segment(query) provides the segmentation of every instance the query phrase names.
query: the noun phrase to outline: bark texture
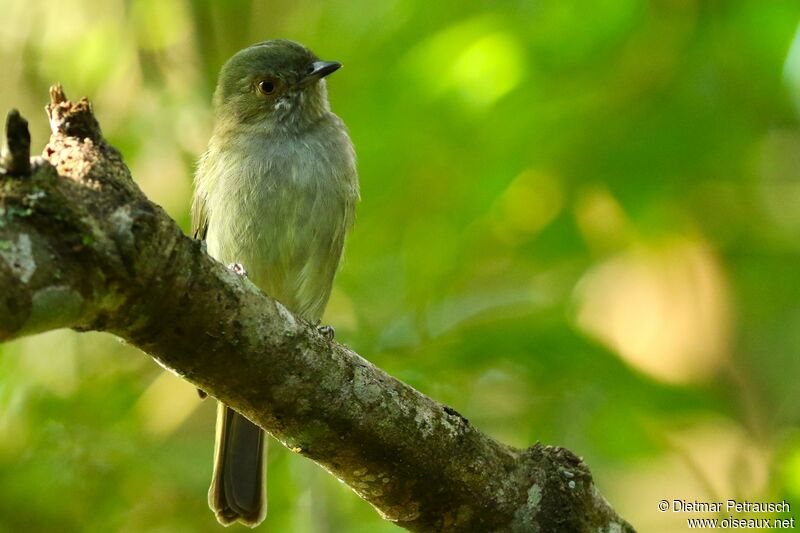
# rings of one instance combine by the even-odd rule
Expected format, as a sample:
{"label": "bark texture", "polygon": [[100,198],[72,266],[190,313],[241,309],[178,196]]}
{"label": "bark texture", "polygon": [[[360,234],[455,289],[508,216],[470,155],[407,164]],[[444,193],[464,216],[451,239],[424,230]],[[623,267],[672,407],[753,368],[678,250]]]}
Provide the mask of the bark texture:
{"label": "bark texture", "polygon": [[292,450],[318,463],[371,503],[384,518],[412,531],[633,532],[633,528],[615,513],[596,489],[588,468],[570,451],[538,444],[520,451],[480,433],[465,417],[397,380],[346,347],[326,339],[319,331],[208,256],[199,242],[187,238],[163,210],[148,200],[134,183],[119,153],[105,142],[88,101],[69,102],[59,86],[52,87],[47,111],[53,133],[41,157],[29,158],[30,138],[26,122],[14,110],[7,116],[7,146],[0,161],[0,341],[57,328],[110,331],[138,347],[167,368],[249,417]]}

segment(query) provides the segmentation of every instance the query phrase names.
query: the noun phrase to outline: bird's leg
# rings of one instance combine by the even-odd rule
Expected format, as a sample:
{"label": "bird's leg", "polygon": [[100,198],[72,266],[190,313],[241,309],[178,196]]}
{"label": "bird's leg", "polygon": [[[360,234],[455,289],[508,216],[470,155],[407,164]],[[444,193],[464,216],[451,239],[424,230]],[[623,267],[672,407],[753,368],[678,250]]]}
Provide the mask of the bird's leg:
{"label": "bird's leg", "polygon": [[318,331],[325,339],[330,341],[334,339],[335,335],[335,331],[333,327],[329,325],[320,325],[321,320],[318,320],[315,325]]}
{"label": "bird's leg", "polygon": [[[329,341],[334,339],[335,335],[335,331],[333,327],[328,325],[320,325],[320,320],[317,320],[316,327],[320,334]],[[239,263],[231,263],[228,267],[229,269],[238,275],[245,277],[247,277],[247,273],[243,265]]]}
{"label": "bird's leg", "polygon": [[[335,331],[333,327],[328,325],[320,325],[320,320],[317,320],[316,327],[319,332],[325,339],[330,341],[334,339],[335,335]],[[238,263],[231,263],[228,267],[229,269],[240,276],[247,277],[247,273],[245,269],[242,264]]]}

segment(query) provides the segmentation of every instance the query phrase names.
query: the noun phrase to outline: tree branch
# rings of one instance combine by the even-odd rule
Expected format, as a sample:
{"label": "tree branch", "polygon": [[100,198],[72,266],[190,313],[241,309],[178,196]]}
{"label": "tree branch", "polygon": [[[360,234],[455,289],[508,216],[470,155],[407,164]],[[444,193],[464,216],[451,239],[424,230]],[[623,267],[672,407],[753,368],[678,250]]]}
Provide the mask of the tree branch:
{"label": "tree branch", "polygon": [[42,157],[29,159],[30,138],[25,121],[13,110],[7,118],[7,144],[0,170],[0,341],[61,327],[112,332],[143,350],[165,367],[245,414],[293,451],[316,461],[374,506],[384,518],[412,531],[452,531],[633,532],[633,528],[617,515],[597,491],[587,467],[569,451],[537,444],[523,451],[506,446],[479,432],[466,418],[395,379],[343,345],[326,340],[315,328],[206,255],[198,241],[187,238],[160,207],[150,202],[136,186],[119,153],[104,141],[88,100],[70,103],[59,86],[51,88],[51,103],[46,107],[53,133]]}

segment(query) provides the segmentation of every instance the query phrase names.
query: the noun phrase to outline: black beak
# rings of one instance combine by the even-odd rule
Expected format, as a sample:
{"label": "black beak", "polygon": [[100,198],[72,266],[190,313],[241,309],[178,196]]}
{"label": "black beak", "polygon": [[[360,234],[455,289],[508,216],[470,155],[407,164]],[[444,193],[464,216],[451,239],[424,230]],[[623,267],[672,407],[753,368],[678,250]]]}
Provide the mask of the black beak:
{"label": "black beak", "polygon": [[315,61],[309,66],[308,71],[303,80],[304,83],[306,83],[323,78],[341,68],[342,64],[335,61]]}

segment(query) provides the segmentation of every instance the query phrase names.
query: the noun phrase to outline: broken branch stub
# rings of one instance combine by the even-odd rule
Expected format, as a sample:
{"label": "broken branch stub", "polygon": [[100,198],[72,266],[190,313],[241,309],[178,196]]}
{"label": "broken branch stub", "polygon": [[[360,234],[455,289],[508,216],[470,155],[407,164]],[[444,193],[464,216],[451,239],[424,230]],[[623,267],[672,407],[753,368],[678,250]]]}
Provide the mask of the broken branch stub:
{"label": "broken branch stub", "polygon": [[18,177],[28,176],[31,172],[30,153],[31,138],[27,122],[16,109],[11,109],[7,115],[5,127],[5,144],[0,161],[0,174],[5,174]]}

